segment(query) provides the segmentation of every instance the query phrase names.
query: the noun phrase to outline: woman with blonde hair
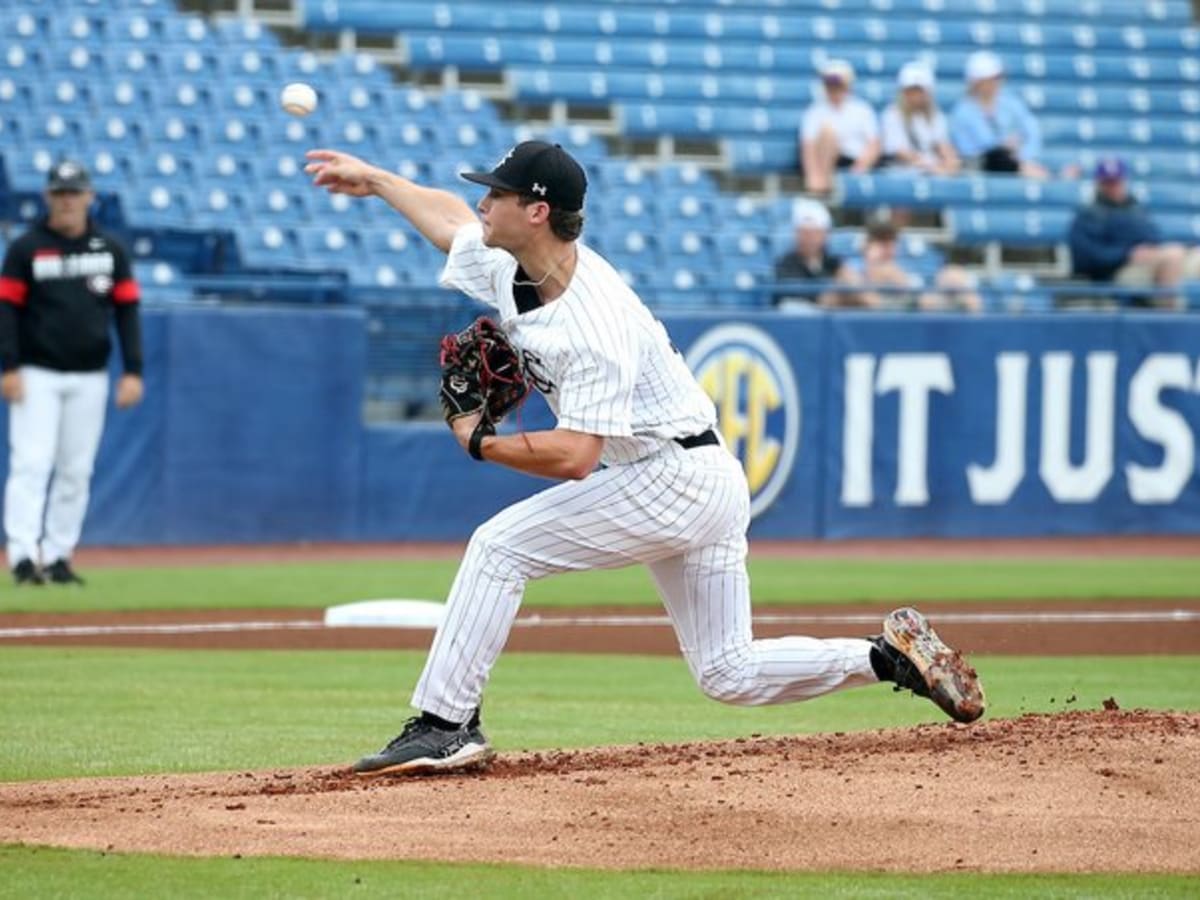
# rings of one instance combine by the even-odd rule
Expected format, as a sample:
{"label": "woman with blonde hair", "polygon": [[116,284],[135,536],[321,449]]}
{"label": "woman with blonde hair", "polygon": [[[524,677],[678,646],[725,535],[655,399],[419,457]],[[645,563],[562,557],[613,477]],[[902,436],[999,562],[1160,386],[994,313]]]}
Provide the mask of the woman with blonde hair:
{"label": "woman with blonde hair", "polygon": [[960,169],[960,160],[950,140],[947,120],[939,108],[933,95],[934,77],[932,70],[923,62],[915,61],[903,65],[898,76],[898,92],[896,100],[885,109],[882,118],[883,158],[889,166],[909,167],[932,175],[952,175]]}

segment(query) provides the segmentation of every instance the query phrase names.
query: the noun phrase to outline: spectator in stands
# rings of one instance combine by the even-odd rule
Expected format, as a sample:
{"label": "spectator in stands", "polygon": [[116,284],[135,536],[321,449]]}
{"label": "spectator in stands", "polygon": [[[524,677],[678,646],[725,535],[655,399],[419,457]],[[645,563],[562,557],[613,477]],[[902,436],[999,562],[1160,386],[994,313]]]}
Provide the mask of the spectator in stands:
{"label": "spectator in stands", "polygon": [[1200,279],[1200,248],[1163,242],[1158,228],[1148,212],[1129,191],[1127,182],[1128,168],[1123,160],[1114,157],[1100,160],[1095,169],[1095,197],[1093,203],[1077,210],[1068,234],[1074,272],[1077,276],[1134,287],[1155,287],[1166,290],[1154,298],[1153,304],[1166,308],[1180,308],[1183,304],[1178,289],[1183,280]]}
{"label": "spectator in stands", "polygon": [[[827,244],[832,220],[826,207],[817,201],[801,198],[794,203],[792,217],[795,239],[795,248],[779,258],[775,265],[775,278],[781,283],[806,281],[832,283],[854,288],[861,283],[860,276],[839,257],[830,253]],[[783,285],[774,298],[775,305],[785,308],[803,308],[815,303],[825,307],[855,306],[860,304],[861,293],[854,290],[843,292],[830,289],[807,291],[794,284]]]}
{"label": "spectator in stands", "polygon": [[962,167],[958,155],[950,139],[946,117],[938,107],[933,94],[935,80],[933,72],[924,62],[914,61],[903,65],[898,76],[898,96],[885,110],[882,117],[882,163],[891,166],[902,166],[933,175],[953,175]]}
{"label": "spectator in stands", "polygon": [[800,155],[807,191],[819,194],[830,193],[834,171],[844,168],[857,173],[869,172],[876,164],[880,154],[878,119],[872,107],[851,93],[855,75],[852,65],[844,60],[829,60],[820,69],[825,98],[810,105],[803,116],[800,138]]}
{"label": "spectator in stands", "polygon": [[959,153],[970,165],[988,172],[1016,173],[1029,178],[1047,178],[1047,169],[1037,161],[1042,149],[1040,128],[1036,119],[1022,100],[1014,94],[1003,90],[1004,75],[1003,62],[990,51],[977,51],[968,58],[965,71],[968,92],[956,104],[950,119],[950,134]]}
{"label": "spectator in stands", "polygon": [[932,288],[926,288],[922,276],[904,267],[899,256],[900,230],[891,220],[880,220],[869,225],[862,258],[859,263],[863,283],[868,287],[877,287],[883,290],[864,292],[862,304],[871,308],[890,309],[917,309],[925,311],[961,310],[967,312],[979,312],[983,306],[972,275],[960,266],[952,265],[943,266],[936,274]]}

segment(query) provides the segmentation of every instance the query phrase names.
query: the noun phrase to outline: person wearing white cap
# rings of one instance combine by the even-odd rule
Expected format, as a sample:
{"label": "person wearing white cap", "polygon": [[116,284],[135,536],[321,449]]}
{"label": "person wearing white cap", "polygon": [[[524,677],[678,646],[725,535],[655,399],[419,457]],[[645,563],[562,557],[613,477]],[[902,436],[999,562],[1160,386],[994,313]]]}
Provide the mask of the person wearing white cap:
{"label": "person wearing white cap", "polygon": [[795,282],[822,282],[855,288],[861,284],[860,276],[839,257],[829,252],[827,242],[832,220],[827,208],[820,202],[805,198],[798,198],[793,205],[794,248],[775,262],[775,278],[781,285],[774,298],[775,304],[782,308],[808,307],[815,302],[824,307],[851,306],[861,305],[862,294],[855,290],[844,292],[827,289],[806,290]]}
{"label": "person wearing white cap", "polygon": [[854,70],[847,60],[831,59],[822,64],[820,72],[825,96],[810,105],[803,116],[800,132],[800,158],[807,190],[824,195],[831,190],[833,173],[840,168],[860,173],[870,171],[878,161],[880,150],[878,118],[871,106],[853,94]]}
{"label": "person wearing white cap", "polygon": [[952,175],[960,169],[960,160],[950,140],[946,117],[938,107],[933,94],[935,82],[933,71],[923,61],[912,61],[901,67],[897,81],[899,90],[896,100],[885,109],[882,118],[883,159],[888,165],[909,167],[934,175]]}
{"label": "person wearing white cap", "polygon": [[1041,132],[1037,120],[1023,101],[1013,93],[1003,90],[1004,68],[1002,61],[993,52],[981,50],[969,55],[965,69],[967,92],[956,104],[950,119],[950,135],[957,149],[963,158],[984,171],[1012,173],[1033,178],[1046,178],[1049,172],[1037,161],[1042,149]]}

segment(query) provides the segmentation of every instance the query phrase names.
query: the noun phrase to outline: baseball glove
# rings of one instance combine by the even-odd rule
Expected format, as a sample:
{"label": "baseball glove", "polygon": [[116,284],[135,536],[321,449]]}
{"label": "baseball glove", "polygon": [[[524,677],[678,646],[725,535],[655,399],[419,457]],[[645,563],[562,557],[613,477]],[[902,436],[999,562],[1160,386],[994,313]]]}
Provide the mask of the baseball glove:
{"label": "baseball glove", "polygon": [[488,317],[480,317],[461,331],[443,337],[440,346],[440,363],[442,371],[440,400],[447,423],[461,417],[483,412],[482,425],[493,428],[525,399],[529,386],[517,352],[498,325]]}

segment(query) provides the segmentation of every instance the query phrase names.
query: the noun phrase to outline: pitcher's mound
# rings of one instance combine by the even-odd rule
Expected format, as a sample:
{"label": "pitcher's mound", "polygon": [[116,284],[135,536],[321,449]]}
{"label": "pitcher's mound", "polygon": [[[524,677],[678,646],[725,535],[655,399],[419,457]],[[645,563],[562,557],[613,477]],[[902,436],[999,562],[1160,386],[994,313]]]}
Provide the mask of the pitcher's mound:
{"label": "pitcher's mound", "polygon": [[459,860],[621,868],[874,869],[914,872],[942,870],[1200,872],[1200,781],[1194,775],[1200,752],[1200,715],[1110,710],[873,732],[502,755],[486,774],[446,778],[361,779],[340,768],[0,784],[0,841],[199,855],[256,854],[351,858]]}

